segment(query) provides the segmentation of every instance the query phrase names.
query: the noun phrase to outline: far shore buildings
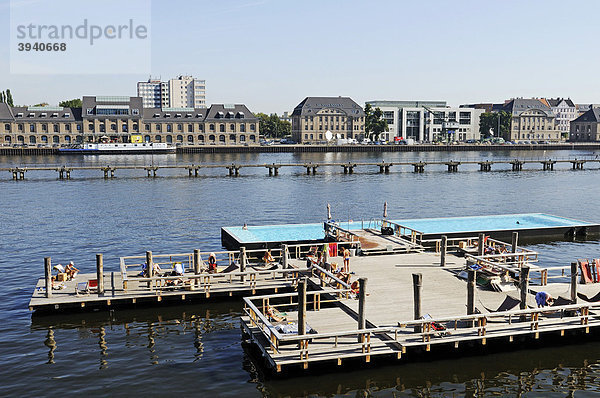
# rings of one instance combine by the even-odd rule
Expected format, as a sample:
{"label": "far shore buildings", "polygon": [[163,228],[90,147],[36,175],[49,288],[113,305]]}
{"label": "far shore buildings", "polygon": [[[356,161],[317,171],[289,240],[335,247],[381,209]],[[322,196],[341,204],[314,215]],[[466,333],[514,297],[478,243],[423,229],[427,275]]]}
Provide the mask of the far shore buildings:
{"label": "far shore buildings", "polygon": [[292,138],[299,143],[318,143],[327,141],[328,130],[333,138],[350,139],[360,139],[364,138],[365,132],[365,114],[363,108],[350,98],[338,96],[340,97],[307,97],[295,107],[291,115],[292,123]]}
{"label": "far shore buildings", "polygon": [[600,141],[600,108],[596,107],[593,107],[587,111],[570,123],[570,140],[575,142],[580,141]]}
{"label": "far shore buildings", "polygon": [[214,104],[207,108],[179,107],[145,108],[141,97],[118,96],[84,96],[82,100],[82,108],[45,107],[10,107],[6,104],[0,102],[0,145],[67,145],[77,143],[96,142],[103,138],[116,142],[130,142],[137,140],[148,142],[163,142],[184,145],[217,145],[254,144],[259,142],[259,120],[244,104]]}
{"label": "far shore buildings", "polygon": [[383,117],[388,123],[389,132],[383,133],[382,137],[389,141],[393,141],[395,137],[414,140],[420,142],[431,142],[448,138],[457,141],[477,140],[480,138],[479,127],[480,115],[486,110],[482,109],[450,107],[443,101],[380,101],[366,101],[374,108],[380,108],[383,113]]}
{"label": "far shore buildings", "polygon": [[206,85],[205,80],[197,79],[191,76],[181,75],[177,77],[164,82],[159,79],[154,79],[150,78],[146,81],[137,83],[137,95],[143,99],[143,104],[145,108],[180,107],[186,107],[201,108],[206,107]]}
{"label": "far shore buildings", "polygon": [[565,101],[560,99],[548,101],[544,99],[532,98],[513,98],[502,104],[490,103],[485,103],[462,105],[460,109],[472,108],[475,109],[481,109],[487,112],[495,112],[504,111],[511,114],[511,124],[509,132],[501,137],[508,141],[514,141],[514,142],[535,140],[550,141],[556,142],[567,139],[568,135],[560,130],[556,122],[556,115],[552,109],[550,103],[554,104],[562,113],[563,120],[569,117],[574,112],[571,100]]}
{"label": "far shore buildings", "polygon": [[541,98],[540,100],[551,108],[556,117],[556,128],[561,132],[561,139],[568,139],[570,130],[570,122],[578,117],[577,108],[576,106],[570,98],[555,98],[557,99],[549,98]]}

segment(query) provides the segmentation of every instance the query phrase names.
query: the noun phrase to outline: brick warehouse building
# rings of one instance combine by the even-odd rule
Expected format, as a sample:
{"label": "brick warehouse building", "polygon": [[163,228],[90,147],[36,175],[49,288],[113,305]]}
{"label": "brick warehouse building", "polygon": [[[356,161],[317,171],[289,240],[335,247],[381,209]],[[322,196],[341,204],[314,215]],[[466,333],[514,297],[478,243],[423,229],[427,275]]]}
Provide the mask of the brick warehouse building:
{"label": "brick warehouse building", "polygon": [[84,96],[82,100],[82,108],[69,108],[45,106],[37,107],[10,107],[6,104],[0,102],[0,145],[29,145],[54,146],[88,142],[96,142],[103,138],[118,142],[132,142],[132,136],[139,137],[146,142],[162,142],[185,145],[241,145],[259,143],[259,120],[244,104],[214,104],[207,108],[143,108],[141,97],[113,96]]}

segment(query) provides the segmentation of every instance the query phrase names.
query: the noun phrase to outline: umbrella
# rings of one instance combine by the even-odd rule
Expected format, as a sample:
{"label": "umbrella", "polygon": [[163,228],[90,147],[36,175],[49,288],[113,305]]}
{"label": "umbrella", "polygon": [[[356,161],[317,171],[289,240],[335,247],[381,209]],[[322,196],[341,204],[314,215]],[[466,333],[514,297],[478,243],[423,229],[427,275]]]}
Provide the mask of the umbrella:
{"label": "umbrella", "polygon": [[387,201],[385,201],[384,204],[383,214],[383,218],[387,218]]}
{"label": "umbrella", "polygon": [[327,216],[328,220],[331,220],[332,216],[331,215],[331,207],[329,203],[327,205],[327,214],[328,214]]}

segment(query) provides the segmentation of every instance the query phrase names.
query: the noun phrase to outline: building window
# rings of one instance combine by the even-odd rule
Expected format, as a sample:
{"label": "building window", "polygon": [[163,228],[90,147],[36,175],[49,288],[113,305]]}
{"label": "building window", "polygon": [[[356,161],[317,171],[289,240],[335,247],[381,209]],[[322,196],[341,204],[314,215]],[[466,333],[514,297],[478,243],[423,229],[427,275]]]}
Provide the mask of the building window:
{"label": "building window", "polygon": [[215,135],[211,134],[210,136],[209,134],[209,141],[214,142],[216,138],[215,139]]}
{"label": "building window", "polygon": [[226,139],[225,135],[221,134],[219,137],[219,141],[223,143],[225,143],[225,137]]}
{"label": "building window", "polygon": [[214,132],[215,130],[215,126],[214,124],[210,124],[209,127],[209,131]]}
{"label": "building window", "polygon": [[246,140],[246,136],[244,135],[240,135],[240,142],[245,142]]}
{"label": "building window", "polygon": [[188,143],[193,143],[194,138],[193,135],[188,135],[187,139]]}
{"label": "building window", "polygon": [[155,142],[161,143],[160,142],[162,141],[162,137],[160,135],[156,135],[155,138]]}
{"label": "building window", "polygon": [[188,124],[187,127],[188,127],[187,130],[189,132],[193,132],[193,126],[192,124]]}
{"label": "building window", "polygon": [[35,132],[35,126],[34,124],[30,124],[30,132],[33,133]]}
{"label": "building window", "polygon": [[145,124],[145,131],[150,131],[150,124]]}
{"label": "building window", "polygon": [[230,131],[234,132],[236,131],[235,124],[231,123],[233,124],[230,124]]}
{"label": "building window", "polygon": [[57,124],[53,124],[53,132],[58,133],[59,131],[59,125]]}
{"label": "building window", "polygon": [[167,132],[172,132],[172,126],[171,124],[167,124],[166,126],[167,128]]}
{"label": "building window", "polygon": [[250,124],[250,129],[251,131],[255,131],[255,124],[251,123],[253,124]]}
{"label": "building window", "polygon": [[245,125],[246,124],[242,123],[240,125],[240,132],[245,132]]}
{"label": "building window", "polygon": [[224,124],[220,124],[219,127],[219,131],[221,132],[225,132],[225,126]]}
{"label": "building window", "polygon": [[180,124],[177,124],[178,131],[183,131],[183,125],[179,123]]}
{"label": "building window", "polygon": [[117,125],[113,123],[112,125],[111,123],[111,129],[112,131],[116,131],[117,129]]}

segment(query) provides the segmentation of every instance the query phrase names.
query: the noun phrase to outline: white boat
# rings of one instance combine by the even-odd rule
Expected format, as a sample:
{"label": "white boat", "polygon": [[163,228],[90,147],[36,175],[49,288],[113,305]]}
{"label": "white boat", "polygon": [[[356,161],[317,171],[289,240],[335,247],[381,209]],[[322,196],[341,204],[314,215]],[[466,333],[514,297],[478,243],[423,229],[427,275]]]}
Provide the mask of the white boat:
{"label": "white boat", "polygon": [[58,150],[62,153],[89,154],[131,154],[138,153],[142,154],[153,153],[173,153],[176,151],[176,147],[165,143],[87,143],[70,148],[62,148]]}

